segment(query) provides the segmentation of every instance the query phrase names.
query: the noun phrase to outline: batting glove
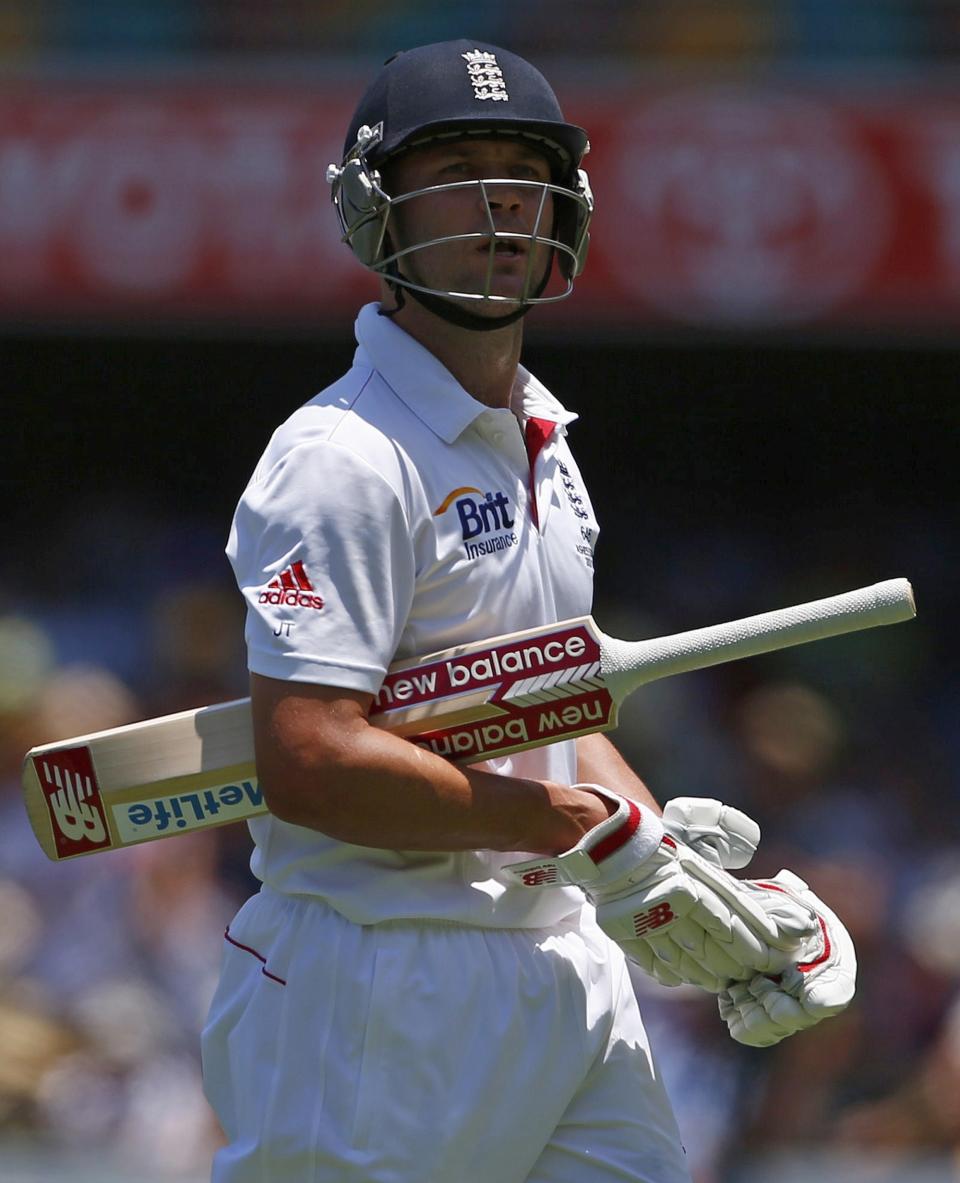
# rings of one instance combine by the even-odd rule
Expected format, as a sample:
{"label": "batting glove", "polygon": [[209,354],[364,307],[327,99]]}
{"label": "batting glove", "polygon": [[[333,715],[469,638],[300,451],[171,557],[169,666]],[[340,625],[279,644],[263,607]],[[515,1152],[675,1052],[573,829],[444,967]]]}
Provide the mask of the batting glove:
{"label": "batting glove", "polygon": [[678,842],[684,843],[702,857],[726,870],[739,869],[748,865],[756,852],[760,839],[760,828],[754,820],[740,810],[709,798],[680,797],[672,799],[665,805],[662,820],[665,830]]}
{"label": "batting glove", "polygon": [[612,816],[589,831],[577,845],[557,857],[532,860],[503,868],[521,884],[535,888],[565,884],[578,885],[595,906],[599,927],[647,972],[666,985],[693,984],[718,994],[732,979],[748,980],[758,973],[778,973],[797,959],[797,950],[816,924],[808,907],[790,902],[781,912],[794,911],[790,922],[771,916],[749,888],[668,834],[660,818],[650,809],[593,784],[576,786],[591,790],[616,807]]}
{"label": "batting glove", "polygon": [[852,939],[836,915],[812,892],[804,881],[788,870],[783,870],[769,881],[750,883],[757,891],[756,898],[774,920],[787,901],[807,907],[816,918],[817,930],[803,940],[797,959],[788,967],[775,976],[756,975],[746,981],[733,982],[718,993],[719,1012],[736,1041],[755,1047],[770,1046],[843,1010],[854,996],[856,976],[856,956]]}

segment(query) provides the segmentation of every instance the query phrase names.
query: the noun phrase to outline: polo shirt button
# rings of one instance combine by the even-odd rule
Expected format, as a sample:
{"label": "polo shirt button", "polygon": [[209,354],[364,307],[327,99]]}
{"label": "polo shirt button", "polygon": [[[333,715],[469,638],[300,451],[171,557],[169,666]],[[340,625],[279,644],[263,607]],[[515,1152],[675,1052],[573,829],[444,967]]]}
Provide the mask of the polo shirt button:
{"label": "polo shirt button", "polygon": [[505,437],[504,432],[500,430],[498,430],[493,433],[493,442],[497,444],[502,444]]}

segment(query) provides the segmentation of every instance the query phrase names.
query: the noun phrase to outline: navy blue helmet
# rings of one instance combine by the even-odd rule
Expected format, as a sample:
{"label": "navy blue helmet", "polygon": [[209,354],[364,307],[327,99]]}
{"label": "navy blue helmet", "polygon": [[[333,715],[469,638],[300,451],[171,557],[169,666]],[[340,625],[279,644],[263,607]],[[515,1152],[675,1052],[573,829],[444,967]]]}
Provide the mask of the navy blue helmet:
{"label": "navy blue helmet", "polygon": [[[523,314],[535,303],[553,302],[568,295],[585,262],[593,200],[586,173],[579,166],[590,146],[584,129],[565,121],[557,98],[542,73],[521,57],[493,45],[464,39],[424,46],[396,54],[386,62],[361,99],[348,128],[341,163],[327,170],[345,241],[363,264],[411,293],[441,315],[472,328],[494,328]],[[438,187],[391,194],[384,186],[382,167],[400,154],[444,137],[520,137],[550,161],[550,181],[473,180],[457,182],[454,187],[477,186],[485,199],[489,226],[470,234],[455,235],[425,243],[394,243],[390,236],[390,215],[395,206],[437,192]],[[490,278],[476,292],[452,292],[423,286],[404,275],[403,259],[426,247],[469,238],[484,238],[492,254],[500,239],[522,240],[532,267],[535,245],[549,247],[567,287],[558,294],[545,295],[549,275],[528,275],[521,294],[509,297],[492,292]],[[553,210],[549,226],[539,214],[528,235],[497,230],[490,202],[499,185],[529,185],[534,204]],[[504,304],[508,317],[482,318],[462,309],[469,300]]]}

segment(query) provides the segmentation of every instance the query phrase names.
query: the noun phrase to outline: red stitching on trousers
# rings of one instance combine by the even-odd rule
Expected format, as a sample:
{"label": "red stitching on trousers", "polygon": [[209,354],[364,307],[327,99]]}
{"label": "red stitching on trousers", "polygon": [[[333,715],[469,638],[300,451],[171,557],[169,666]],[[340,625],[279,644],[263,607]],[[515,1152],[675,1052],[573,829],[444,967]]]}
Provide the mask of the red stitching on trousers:
{"label": "red stitching on trousers", "polygon": [[267,970],[266,965],[266,958],[253,948],[239,942],[230,935],[229,926],[225,930],[224,936],[227,942],[241,950],[249,953],[259,960],[262,964],[261,972],[268,978],[282,985],[287,986],[287,981]]}

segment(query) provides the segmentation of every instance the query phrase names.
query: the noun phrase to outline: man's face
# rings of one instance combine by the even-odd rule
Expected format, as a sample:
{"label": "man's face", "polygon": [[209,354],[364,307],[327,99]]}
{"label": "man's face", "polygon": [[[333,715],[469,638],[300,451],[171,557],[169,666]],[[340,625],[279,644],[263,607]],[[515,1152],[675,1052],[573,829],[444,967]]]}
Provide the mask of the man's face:
{"label": "man's face", "polygon": [[[475,185],[417,197],[395,205],[388,228],[394,249],[453,235],[472,234],[476,237],[441,243],[414,251],[398,260],[402,275],[416,283],[439,291],[497,295],[514,301],[535,293],[549,266],[551,248],[520,238],[492,239],[490,231],[553,237],[553,195],[534,184],[551,182],[550,166],[546,158],[522,141],[510,138],[439,140],[404,153],[388,166],[387,191],[396,196],[420,189],[478,180],[502,182],[482,187]],[[510,307],[499,301],[463,300],[461,306],[478,315],[502,316]]]}

